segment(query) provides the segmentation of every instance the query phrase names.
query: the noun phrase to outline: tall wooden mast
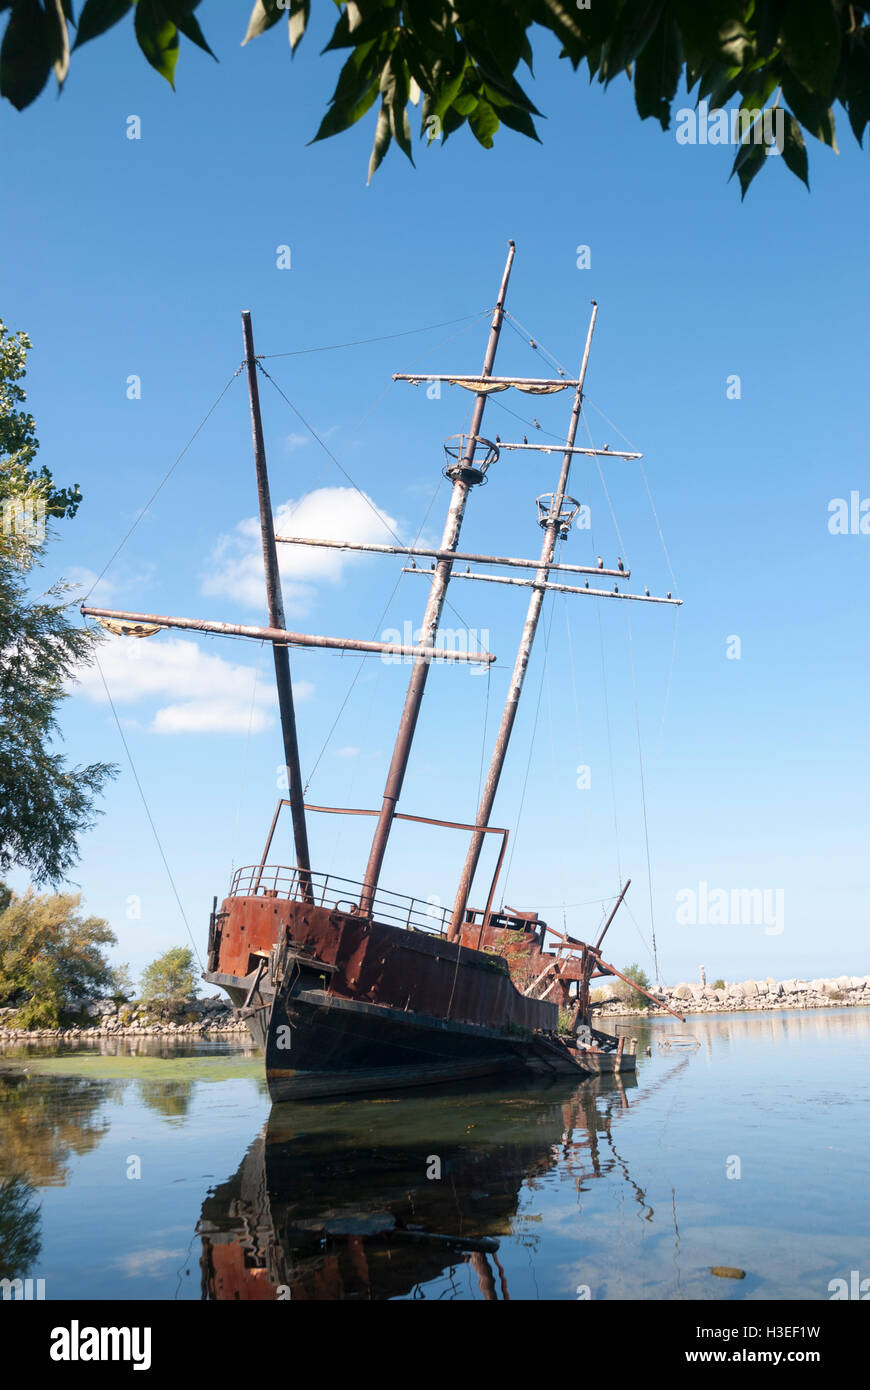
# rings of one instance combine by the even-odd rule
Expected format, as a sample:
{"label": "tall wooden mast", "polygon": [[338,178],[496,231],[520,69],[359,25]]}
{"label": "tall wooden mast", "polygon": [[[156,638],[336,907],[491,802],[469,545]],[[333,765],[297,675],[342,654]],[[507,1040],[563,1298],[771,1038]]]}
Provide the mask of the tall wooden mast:
{"label": "tall wooden mast", "polygon": [[[274,629],[286,628],[264,443],[251,317],[250,311],[242,311],[242,319],[244,347],[251,416],[268,611],[269,626]],[[272,646],[283,740],[285,768],[293,829],[296,862],[301,887],[306,898],[311,894],[310,861],[288,647],[274,640]]]}
{"label": "tall wooden mast", "polygon": [[[575,391],[573,406],[557,489],[552,495],[547,513],[541,518],[544,531],[542,549],[500,726],[476,819],[477,827],[487,827],[503,767],[545,594],[559,536],[565,534],[566,523],[563,510],[575,440],[582,407],[583,389],[597,314],[597,305],[594,301],[580,370]],[[482,828],[473,832],[454,903],[448,935],[451,940],[458,939],[474,875],[477,867],[485,836]],[[573,519],[573,511],[567,524]]]}
{"label": "tall wooden mast", "polygon": [[[396,807],[400,795],[429,669],[429,657],[418,656],[414,663],[364,879],[359,909],[366,914],[371,912]],[[444,552],[456,552],[468,495],[471,487],[483,479],[474,466],[486,396],[485,390],[476,394],[471,422],[463,455],[449,471],[454,485],[440,548]],[[434,571],[421,631],[421,645],[432,648],[440,621],[453,563],[452,555],[438,560]],[[510,240],[506,263],[493,316],[481,377],[491,377],[503,319],[506,294],[515,252],[514,242]]]}

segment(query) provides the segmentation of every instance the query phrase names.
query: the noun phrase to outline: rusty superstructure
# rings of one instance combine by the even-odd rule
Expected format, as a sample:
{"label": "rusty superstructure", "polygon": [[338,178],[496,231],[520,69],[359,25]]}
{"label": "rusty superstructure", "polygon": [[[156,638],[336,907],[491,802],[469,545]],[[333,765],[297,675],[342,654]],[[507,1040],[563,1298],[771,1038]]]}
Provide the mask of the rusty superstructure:
{"label": "rusty superstructure", "polygon": [[[260,862],[236,871],[227,897],[211,911],[206,980],[226,990],[264,1053],[270,1094],[277,1100],[403,1087],[523,1069],[548,1075],[632,1070],[635,1056],[622,1042],[590,1027],[590,983],[597,977],[621,974],[601,957],[602,940],[629,886],[626,881],[594,945],[548,927],[536,912],[494,907],[508,833],[489,822],[545,597],[548,591],[671,605],[680,600],[625,590],[630,575],[621,558],[610,568],[556,563],[557,543],[567,537],[580,505],[567,494],[571,465],[576,454],[633,460],[638,454],[578,447],[575,442],[598,307],[594,303],[577,379],[496,377],[493,371],[515,250],[510,242],[480,374],[438,377],[475,393],[469,429],[445,444],[451,495],[440,546],[427,549],[275,535],[267,471],[251,317],[242,315],[269,624],[257,627],[198,619],[82,607],[114,631],[142,637],[168,627],[263,639],[273,647],[288,795],[278,805]],[[408,814],[397,809],[432,660],[493,662],[492,653],[447,651],[436,640],[451,577],[517,585],[530,588],[527,614],[480,804],[473,825]],[[300,769],[289,650],[296,645],[406,655],[413,659],[410,679],[380,807],[371,810],[306,805]],[[406,645],[295,633],[286,628],[278,562],[278,544],[351,550],[431,559],[429,592],[418,642]],[[542,549],[538,560],[462,552],[459,538],[469,497],[506,449],[562,454],[555,489],[536,498]],[[464,831],[471,837],[459,884],[449,909],[390,892],[379,883],[387,844],[396,818]],[[565,445],[491,442],[481,432],[487,396],[508,389],[544,395],[574,389]],[[367,865],[357,881],[311,864],[306,817],[320,812],[373,817],[375,826]],[[484,840],[501,836],[497,864],[483,907],[468,907]],[[289,809],[295,853],[290,866],[271,862],[271,848],[282,807]],[[564,575],[618,579],[610,590],[560,582]],[[521,571],[517,577],[471,571],[471,564]],[[396,379],[416,382],[435,378],[402,375]],[[452,574],[457,559],[467,564],[462,574]]]}

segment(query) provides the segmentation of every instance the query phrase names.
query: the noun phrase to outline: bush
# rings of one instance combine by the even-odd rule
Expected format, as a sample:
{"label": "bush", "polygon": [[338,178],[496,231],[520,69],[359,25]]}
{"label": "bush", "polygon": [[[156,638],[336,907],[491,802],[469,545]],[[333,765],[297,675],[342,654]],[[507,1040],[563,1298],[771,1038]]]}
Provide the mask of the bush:
{"label": "bush", "polygon": [[727,988],[726,983],[723,979],[719,978],[713,983],[712,988],[718,991],[723,991]]}
{"label": "bush", "polygon": [[141,1001],[153,1011],[165,1016],[171,1015],[196,998],[198,987],[193,952],[189,947],[174,947],[155,959],[142,974]]}
{"label": "bush", "polygon": [[[646,997],[635,990],[631,989],[629,985],[623,983],[621,989],[622,998],[627,1005],[635,1010],[648,1007],[649,1001]],[[651,989],[651,982],[645,972],[636,964],[624,968],[623,973],[629,980],[647,990]]]}
{"label": "bush", "polygon": [[79,894],[35,895],[30,889],[22,898],[7,891],[4,895],[5,907],[0,910],[0,1007],[18,1007],[16,1026],[27,1028],[57,1028],[70,999],[88,1000],[101,997],[114,980],[113,970],[102,948],[116,943],[116,938],[104,919],[81,917]]}

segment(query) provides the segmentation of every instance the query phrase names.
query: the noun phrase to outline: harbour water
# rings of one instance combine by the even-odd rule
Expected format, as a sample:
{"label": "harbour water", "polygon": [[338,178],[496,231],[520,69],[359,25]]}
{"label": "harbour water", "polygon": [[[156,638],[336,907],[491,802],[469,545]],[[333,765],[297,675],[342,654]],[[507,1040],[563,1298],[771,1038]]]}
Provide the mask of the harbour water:
{"label": "harbour water", "polygon": [[[47,1299],[268,1299],[829,1300],[838,1280],[870,1277],[870,1212],[865,1198],[868,1174],[870,1009],[642,1020],[620,1026],[638,1038],[637,1076],[547,1085],[516,1080],[270,1108],[258,1054],[231,1042],[178,1047],[165,1040],[102,1041],[99,1049],[6,1048],[0,1055],[0,1278],[30,1278]],[[744,1277],[714,1276],[724,1266]]]}

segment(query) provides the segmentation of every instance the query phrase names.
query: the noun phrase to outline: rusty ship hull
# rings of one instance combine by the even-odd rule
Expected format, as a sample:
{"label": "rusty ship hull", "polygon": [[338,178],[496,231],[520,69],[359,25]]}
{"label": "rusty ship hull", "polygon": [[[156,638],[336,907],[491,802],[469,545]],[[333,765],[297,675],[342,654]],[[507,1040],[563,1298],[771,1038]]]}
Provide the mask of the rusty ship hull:
{"label": "rusty ship hull", "polygon": [[[397,926],[332,906],[281,895],[278,889],[228,896],[211,920],[207,981],[227,991],[265,1059],[270,1098],[280,1101],[402,1088],[522,1070],[550,1076],[583,1075],[614,1068],[610,1053],[570,1046],[558,1033],[559,1000],[530,997],[516,987],[509,961],[517,962],[525,978],[557,958],[541,949],[544,924],[514,917],[488,923],[485,931],[472,919],[456,943],[435,932]],[[633,1055],[620,1056],[620,1070],[633,1069]],[[569,980],[560,972],[558,990],[567,991]]]}

